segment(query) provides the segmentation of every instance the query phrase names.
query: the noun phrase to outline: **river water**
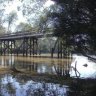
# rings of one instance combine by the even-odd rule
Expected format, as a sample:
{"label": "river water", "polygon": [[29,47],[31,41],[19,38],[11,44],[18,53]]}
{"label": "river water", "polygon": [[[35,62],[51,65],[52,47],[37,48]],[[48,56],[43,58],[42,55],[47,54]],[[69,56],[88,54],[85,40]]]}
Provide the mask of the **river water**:
{"label": "river water", "polygon": [[95,82],[96,84],[96,63],[89,60],[88,59],[87,57],[74,55],[74,57],[72,60],[66,59],[63,60],[42,58],[25,57],[7,56],[1,56],[0,59],[0,69],[5,68],[5,70],[8,69],[12,71],[13,72],[4,72],[4,73],[0,71],[0,96],[96,96],[96,95],[92,95],[95,94],[96,90],[94,92],[94,89],[96,89]]}

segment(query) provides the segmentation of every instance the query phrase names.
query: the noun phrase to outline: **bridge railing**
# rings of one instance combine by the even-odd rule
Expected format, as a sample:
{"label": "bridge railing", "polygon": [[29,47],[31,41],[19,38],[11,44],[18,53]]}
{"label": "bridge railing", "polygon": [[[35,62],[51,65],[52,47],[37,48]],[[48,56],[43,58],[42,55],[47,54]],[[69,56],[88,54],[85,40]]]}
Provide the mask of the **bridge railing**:
{"label": "bridge railing", "polygon": [[23,37],[30,36],[28,37],[33,36],[48,35],[52,35],[52,33],[46,33],[42,32],[30,31],[16,31],[18,32],[9,33],[0,35],[0,37],[1,39],[6,38],[18,37],[19,35],[19,39],[21,35]]}
{"label": "bridge railing", "polygon": [[42,32],[37,32],[33,31],[29,32],[31,31],[18,31],[16,32],[11,33],[1,34],[0,37],[3,37],[13,36],[24,35],[30,35],[35,34],[33,35],[37,34],[40,34]]}

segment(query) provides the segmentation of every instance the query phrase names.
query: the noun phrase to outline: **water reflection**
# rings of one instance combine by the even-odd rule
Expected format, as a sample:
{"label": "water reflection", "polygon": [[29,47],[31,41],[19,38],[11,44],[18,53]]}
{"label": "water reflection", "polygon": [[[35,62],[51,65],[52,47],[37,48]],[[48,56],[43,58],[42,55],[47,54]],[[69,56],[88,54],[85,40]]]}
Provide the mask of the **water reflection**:
{"label": "water reflection", "polygon": [[[74,55],[74,59],[71,65],[73,68],[75,65],[77,72],[78,70],[77,74],[79,77],[79,74],[81,78],[96,78],[96,63],[94,62],[93,62],[87,58],[88,57]],[[75,76],[76,74],[74,70],[74,67],[70,72],[71,76]]]}
{"label": "water reflection", "polygon": [[[50,63],[46,62],[40,62],[40,63],[35,60],[31,58],[23,57],[18,57],[10,56],[0,57],[0,66],[11,68],[14,67],[18,69],[19,70],[26,72],[38,74],[50,74],[69,77],[73,77],[86,78],[96,78],[96,64],[93,62],[87,59],[89,58],[82,56],[77,56],[75,55],[73,60],[72,61],[72,63],[70,62],[71,60],[67,59],[65,60],[56,60],[50,59]],[[41,60],[40,57],[39,59]]]}
{"label": "water reflection", "polygon": [[13,66],[14,62],[14,56],[0,56],[0,67],[5,67],[9,68]]}
{"label": "water reflection", "polygon": [[0,77],[0,96],[2,93],[2,96],[66,96],[67,94],[68,89],[67,86],[63,85],[61,86],[60,84],[48,83],[43,82],[45,81],[39,82],[37,82],[32,80],[28,80],[28,77],[26,81],[25,80],[24,75],[22,78],[22,75],[18,75],[14,77],[13,78],[11,74],[5,74],[7,75],[2,75],[4,76]]}
{"label": "water reflection", "polygon": [[36,62],[36,60],[34,63],[34,58],[32,61],[31,59],[33,58],[25,58],[21,57],[21,59],[18,57],[14,57],[8,56],[10,57],[1,57],[0,62],[1,62],[1,66],[11,68],[15,67],[15,68],[24,72],[27,72],[39,74],[49,74],[65,76],[70,76],[69,72],[70,70],[70,61],[72,60],[66,60],[68,59],[61,61],[63,60],[56,60],[56,61],[52,59],[52,61],[50,58],[50,63],[46,62],[45,64],[45,62],[41,63]]}
{"label": "water reflection", "polygon": [[[74,56],[74,58],[71,64],[71,60],[67,59],[63,60],[57,60],[49,59],[45,61],[47,62],[42,62],[40,61],[44,61],[39,58],[39,63],[37,58],[22,57],[6,56],[5,57],[1,56],[0,59],[0,67],[9,68],[15,68],[23,72],[19,72],[15,73],[14,72],[5,74],[0,74],[0,96],[96,96],[96,65],[95,63],[89,60],[88,59],[88,58],[81,56]],[[85,78],[95,78],[94,80],[88,79],[89,80],[85,79]],[[73,78],[70,77],[79,77],[74,79]],[[33,75],[31,74],[40,74],[38,75]],[[27,72],[29,74],[24,74]],[[80,78],[84,78],[84,79],[78,79]],[[27,75],[30,74],[32,75]],[[64,78],[67,77],[69,78]],[[87,67],[86,65],[87,63]],[[94,93],[95,95],[93,95]]]}

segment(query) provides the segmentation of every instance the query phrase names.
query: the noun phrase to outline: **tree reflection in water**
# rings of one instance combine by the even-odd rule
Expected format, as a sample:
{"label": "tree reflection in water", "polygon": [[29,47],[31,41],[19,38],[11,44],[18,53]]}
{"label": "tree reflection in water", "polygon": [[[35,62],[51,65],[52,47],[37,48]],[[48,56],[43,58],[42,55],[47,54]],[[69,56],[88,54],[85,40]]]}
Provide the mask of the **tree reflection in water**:
{"label": "tree reflection in water", "polygon": [[[12,60],[14,59],[13,57],[9,58],[5,57],[7,58],[2,57],[1,59],[0,57],[0,66],[2,66],[10,68],[14,68],[19,69],[20,72],[15,73],[13,72],[9,74],[1,75],[0,76],[0,96],[38,96],[96,96],[96,77],[93,79],[91,78],[91,74],[93,77],[93,72],[95,77],[96,75],[96,69],[95,71],[96,65],[96,64],[91,62],[87,62],[88,66],[85,68],[83,65],[85,64],[84,60],[79,58],[82,62],[82,64],[79,62],[72,62],[75,64],[70,64],[70,62],[68,59],[64,61],[63,60],[55,62],[53,59],[50,64],[48,63],[37,63],[33,61],[30,60],[32,59],[28,60],[24,58],[22,60],[18,59]],[[91,69],[91,73],[89,75],[89,73]],[[71,78],[74,76],[75,76],[75,78]],[[81,78],[84,77],[85,75],[85,78]],[[73,73],[74,71],[75,75]],[[27,75],[25,74],[26,72],[27,74]],[[35,74],[35,75],[33,74],[34,72]],[[30,76],[28,75],[29,73],[30,75]],[[87,79],[90,78],[92,79]],[[86,73],[86,75],[84,74]],[[85,71],[86,69],[86,72]],[[89,78],[86,78],[87,77]]]}
{"label": "tree reflection in water", "polygon": [[[67,86],[64,85],[60,86],[60,84],[49,83],[43,82],[45,81],[37,82],[36,82],[32,80],[27,80],[31,78],[26,79],[26,81],[24,81],[22,80],[25,80],[24,75],[23,78],[21,74],[20,76],[19,74],[15,76],[15,78],[12,77],[12,74],[8,74],[6,75],[2,75],[2,77],[0,79],[0,87],[1,91],[0,89],[0,94],[4,96],[67,96],[67,92],[68,90]],[[22,84],[21,80],[22,81],[24,82]],[[20,81],[19,79],[20,77]]]}
{"label": "tree reflection in water", "polygon": [[[27,76],[24,74],[18,73],[20,74],[11,73],[13,74],[10,74],[0,75],[0,96],[96,96],[96,80],[94,79],[78,79],[80,78],[74,79],[70,78],[70,81],[68,84],[61,84],[61,81],[57,81],[60,83],[54,83],[56,79],[55,77],[54,81],[51,81],[51,78],[50,81],[50,82],[43,80],[44,79],[39,80],[40,76],[38,76],[35,78],[34,76],[30,77],[32,76]],[[63,83],[68,81],[69,79],[65,79],[64,81],[63,79]],[[58,80],[60,80],[59,78]]]}

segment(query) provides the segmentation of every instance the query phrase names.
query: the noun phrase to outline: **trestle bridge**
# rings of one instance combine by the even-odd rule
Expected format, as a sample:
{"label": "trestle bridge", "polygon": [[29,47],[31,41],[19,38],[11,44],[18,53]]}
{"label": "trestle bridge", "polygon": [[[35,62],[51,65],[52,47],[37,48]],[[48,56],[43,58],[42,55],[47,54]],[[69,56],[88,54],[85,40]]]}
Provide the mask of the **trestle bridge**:
{"label": "trestle bridge", "polygon": [[23,54],[23,56],[28,56],[29,53],[31,55],[29,56],[36,54],[37,54],[38,46],[38,38],[40,38],[44,37],[44,35],[48,36],[52,36],[52,33],[46,33],[46,34],[39,32],[41,33],[37,32],[29,32],[25,31],[27,32],[18,32],[7,34],[0,35],[0,48],[1,46],[0,51],[1,55],[12,54],[18,54],[16,55],[21,54]]}
{"label": "trestle bridge", "polygon": [[[39,38],[43,38],[45,36],[52,37],[53,35],[53,33],[49,33],[37,32],[28,32],[30,31],[26,32],[28,31],[23,32],[19,31],[20,32],[15,32],[13,33],[0,35],[0,53],[1,55],[14,54],[18,56],[20,54],[22,54],[24,56],[30,56],[28,55],[33,56],[41,53],[38,52],[39,47],[38,49],[38,40]],[[57,50],[58,48],[57,56],[58,58],[62,58],[62,56],[63,58],[62,53],[64,53],[64,50],[61,49],[65,49],[62,47],[65,46],[62,41],[58,40],[57,39],[55,46],[54,44],[54,48],[52,48],[50,56],[53,57],[54,50],[56,46],[56,43],[58,47]]]}

